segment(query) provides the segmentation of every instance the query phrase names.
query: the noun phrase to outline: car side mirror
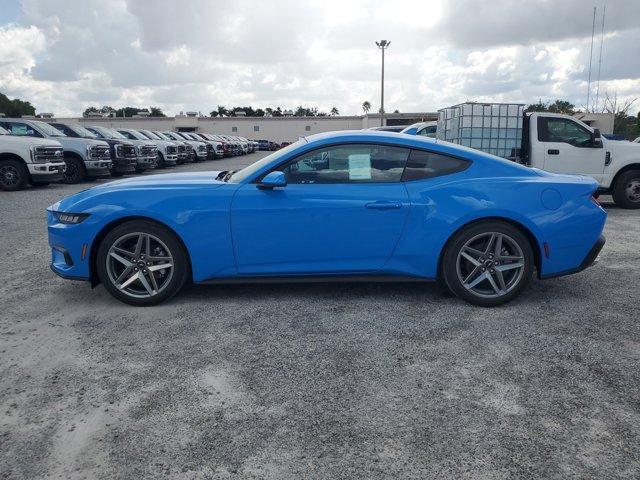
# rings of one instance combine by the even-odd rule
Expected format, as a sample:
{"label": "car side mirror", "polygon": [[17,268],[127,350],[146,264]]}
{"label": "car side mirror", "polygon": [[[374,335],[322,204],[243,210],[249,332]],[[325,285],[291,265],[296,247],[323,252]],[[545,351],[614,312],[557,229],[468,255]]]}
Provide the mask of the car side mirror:
{"label": "car side mirror", "polygon": [[592,136],[592,146],[598,148],[602,146],[602,140],[600,131],[596,128],[593,133]]}
{"label": "car side mirror", "polygon": [[272,190],[278,187],[286,187],[287,183],[286,177],[284,173],[280,171],[272,171],[264,177],[262,179],[257,185],[257,188],[263,190]]}

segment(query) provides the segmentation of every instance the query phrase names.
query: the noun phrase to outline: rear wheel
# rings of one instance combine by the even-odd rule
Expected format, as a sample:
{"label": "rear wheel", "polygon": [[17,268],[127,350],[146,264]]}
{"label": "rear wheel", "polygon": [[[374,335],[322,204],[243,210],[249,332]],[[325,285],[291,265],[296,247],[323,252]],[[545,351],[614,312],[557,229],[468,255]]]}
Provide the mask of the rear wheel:
{"label": "rear wheel", "polygon": [[16,191],[24,188],[28,181],[29,176],[28,171],[24,164],[20,161],[11,159],[0,160],[0,189],[7,191]]}
{"label": "rear wheel", "polygon": [[137,306],[156,305],[170,298],[180,290],[186,281],[188,270],[187,255],[182,246],[173,233],[164,227],[148,221],[132,221],[118,226],[108,233],[100,245],[96,259],[98,276],[105,287],[114,297],[126,303]]}
{"label": "rear wheel", "polygon": [[442,261],[442,276],[449,289],[459,297],[472,304],[488,307],[500,305],[511,300],[521,293],[530,281],[534,266],[534,255],[528,240],[518,229],[504,222],[487,220],[473,224],[456,233],[447,246]]}
{"label": "rear wheel", "polygon": [[614,200],[617,205],[623,208],[632,209],[636,209],[640,208],[640,170],[630,170],[621,174],[616,180],[613,187],[612,194]]}
{"label": "rear wheel", "polygon": [[160,152],[158,152],[157,161],[157,167],[160,168],[164,169],[167,166],[163,156]]}
{"label": "rear wheel", "polygon": [[64,159],[66,166],[63,179],[63,182],[67,184],[75,184],[79,183],[83,180],[86,175],[84,166],[82,161],[81,161],[75,157],[65,156]]}

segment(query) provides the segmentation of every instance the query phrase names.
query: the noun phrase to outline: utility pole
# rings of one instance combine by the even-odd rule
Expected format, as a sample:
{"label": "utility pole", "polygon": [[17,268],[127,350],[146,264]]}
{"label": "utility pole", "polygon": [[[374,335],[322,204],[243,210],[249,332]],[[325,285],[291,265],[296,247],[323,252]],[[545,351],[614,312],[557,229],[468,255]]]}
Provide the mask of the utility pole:
{"label": "utility pole", "polygon": [[601,71],[602,55],[604,35],[605,20],[606,10],[606,4],[603,8],[602,23],[601,35],[599,56],[598,65],[598,70],[596,86],[596,95],[595,106],[596,112],[598,108],[599,96],[599,90]]}
{"label": "utility pole", "polygon": [[590,92],[591,74],[592,61],[593,47],[594,37],[595,31],[596,11],[596,7],[594,7],[593,12],[593,18],[592,33],[591,40],[590,57],[589,62],[588,83],[587,102],[586,107],[588,113],[589,111]]}
{"label": "utility pole", "polygon": [[381,40],[380,42],[376,41],[376,44],[382,53],[382,61],[381,84],[381,105],[380,112],[381,114],[380,125],[384,127],[384,68],[385,50],[389,47],[391,42],[386,40]]}

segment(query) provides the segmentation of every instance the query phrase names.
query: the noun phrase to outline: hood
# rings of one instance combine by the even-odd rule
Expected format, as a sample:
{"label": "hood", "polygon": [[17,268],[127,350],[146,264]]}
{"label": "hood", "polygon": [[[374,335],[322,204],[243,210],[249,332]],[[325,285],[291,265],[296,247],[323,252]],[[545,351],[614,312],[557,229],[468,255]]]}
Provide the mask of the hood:
{"label": "hood", "polygon": [[0,142],[11,142],[17,145],[42,146],[51,147],[62,147],[61,143],[57,140],[33,137],[22,136],[14,135],[0,135]]}
{"label": "hood", "polygon": [[[193,187],[204,187],[217,188],[228,183],[216,180],[219,171],[209,171],[207,172],[194,172],[159,174],[128,178],[101,184],[67,197],[49,207],[49,211],[59,211],[82,212],[87,206],[97,202],[103,203],[106,195],[125,192],[152,189],[160,190],[165,189],[181,189]],[[97,200],[91,201],[92,197],[103,197]],[[85,201],[89,201],[88,205]]]}
{"label": "hood", "polygon": [[65,137],[55,137],[55,141],[56,140],[61,143],[64,147],[80,149],[93,145],[106,146],[107,144],[104,140],[92,139],[85,138]]}
{"label": "hood", "polygon": [[618,156],[625,159],[633,157],[637,160],[640,160],[640,143],[625,141],[606,140],[605,146],[606,150],[610,151],[614,159]]}

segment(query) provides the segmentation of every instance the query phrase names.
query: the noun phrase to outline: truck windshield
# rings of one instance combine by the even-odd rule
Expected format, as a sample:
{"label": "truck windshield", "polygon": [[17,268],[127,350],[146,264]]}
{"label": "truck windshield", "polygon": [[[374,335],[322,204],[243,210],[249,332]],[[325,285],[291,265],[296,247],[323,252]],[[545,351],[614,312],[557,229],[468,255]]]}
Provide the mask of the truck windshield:
{"label": "truck windshield", "polygon": [[157,140],[161,139],[161,138],[152,132],[147,130],[141,130],[140,132],[148,138],[150,139]]}
{"label": "truck windshield", "polygon": [[67,136],[64,133],[48,124],[44,122],[35,121],[37,122],[33,122],[37,127],[47,135],[53,137],[63,137]]}
{"label": "truck windshield", "polygon": [[115,139],[126,139],[126,137],[117,131],[113,129],[108,129],[104,128],[106,134],[107,133],[108,134],[108,138]]}
{"label": "truck windshield", "polygon": [[81,137],[86,138],[92,138],[94,139],[98,137],[94,134],[94,133],[79,125],[67,125],[69,129],[73,131]]}
{"label": "truck windshield", "polygon": [[155,136],[156,134],[160,139],[169,141],[173,140],[164,134],[160,132],[155,132]]}

